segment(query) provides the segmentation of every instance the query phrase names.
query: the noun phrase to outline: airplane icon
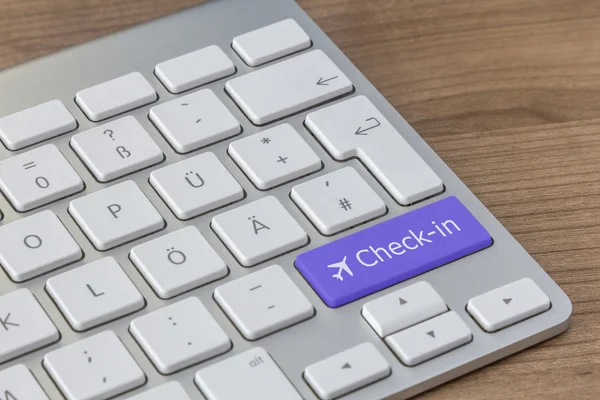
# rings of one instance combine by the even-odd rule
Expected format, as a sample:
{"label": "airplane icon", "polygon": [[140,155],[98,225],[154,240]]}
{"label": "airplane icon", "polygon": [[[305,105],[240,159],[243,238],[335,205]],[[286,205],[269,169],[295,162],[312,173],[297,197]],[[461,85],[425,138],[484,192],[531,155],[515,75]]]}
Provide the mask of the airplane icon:
{"label": "airplane icon", "polygon": [[350,269],[346,262],[347,257],[345,256],[341,262],[336,263],[328,265],[327,268],[338,268],[338,272],[337,273],[332,275],[332,278],[335,278],[341,281],[343,281],[343,279],[342,272],[346,272],[349,276],[353,277],[353,273]]}

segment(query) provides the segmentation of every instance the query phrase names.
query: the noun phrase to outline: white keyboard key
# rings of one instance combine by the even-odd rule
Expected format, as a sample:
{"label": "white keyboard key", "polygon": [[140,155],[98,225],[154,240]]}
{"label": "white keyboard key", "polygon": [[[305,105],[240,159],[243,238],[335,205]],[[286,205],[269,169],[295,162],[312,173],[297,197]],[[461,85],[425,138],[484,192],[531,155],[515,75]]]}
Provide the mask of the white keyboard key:
{"label": "white keyboard key", "polygon": [[446,303],[430,284],[424,281],[421,281],[366,303],[363,307],[362,314],[365,319],[377,333],[382,338],[421,322],[446,312],[448,309]]}
{"label": "white keyboard key", "polygon": [[0,364],[4,362],[58,341],[60,337],[59,332],[31,292],[25,288],[0,296]]}
{"label": "white keyboard key", "polygon": [[151,389],[129,398],[128,400],[192,400],[188,395],[180,383],[175,381],[171,381]]}
{"label": "white keyboard key", "polygon": [[86,115],[91,121],[100,121],[156,101],[158,97],[155,91],[145,78],[138,72],[133,72],[128,74],[102,83],[80,91],[76,94],[75,101]]}
{"label": "white keyboard key", "polygon": [[170,374],[187,367],[228,351],[232,346],[229,338],[198,298],[191,297],[133,320],[130,326],[130,332],[159,371],[164,374]]}
{"label": "white keyboard key", "polygon": [[306,125],[333,156],[336,160],[343,160],[353,157],[358,157],[401,205],[408,205],[443,191],[443,183],[429,166],[365,96],[358,96],[311,113],[306,117]]}
{"label": "white keyboard key", "polygon": [[217,80],[235,73],[236,69],[230,58],[217,45],[212,45],[186,54],[158,64],[155,69],[155,74],[167,89],[172,93],[179,93],[205,84]]}
{"label": "white keyboard key", "polygon": [[524,278],[509,284],[480,295],[469,300],[467,307],[468,311],[485,331],[490,332],[494,332],[533,316],[548,310],[551,305],[549,298],[546,295],[532,279],[528,278]]}
{"label": "white keyboard key", "polygon": [[242,129],[240,124],[227,108],[210,89],[205,89],[153,107],[150,111],[149,117],[173,148],[179,153],[187,153],[241,133]]}
{"label": "white keyboard key", "polygon": [[43,361],[44,366],[67,400],[102,400],[110,398],[143,385],[146,380],[145,375],[115,333],[111,331],[105,331],[46,354]]}
{"label": "white keyboard key", "polygon": [[450,311],[441,315],[399,332],[387,337],[385,341],[404,364],[408,366],[412,366],[416,365],[468,343],[472,340],[472,335],[470,330],[466,324],[455,311]]}
{"label": "white keyboard key", "polygon": [[268,196],[213,217],[211,225],[213,229],[241,264],[245,266],[252,266],[266,260],[305,245],[308,241],[308,236],[302,228],[276,198],[272,196]]}
{"label": "white keyboard key", "polygon": [[252,122],[257,125],[263,125],[273,121],[316,105],[352,91],[353,87],[350,81],[322,50],[315,50],[283,61],[228,81],[226,85],[226,90]]}
{"label": "white keyboard key", "polygon": [[320,399],[327,400],[336,398],[389,376],[391,369],[388,363],[372,343],[363,343],[307,367],[304,372],[304,377]]}
{"label": "white keyboard key", "polygon": [[214,297],[217,302],[242,333],[246,339],[255,340],[299,322],[311,318],[314,314],[314,309],[312,305],[279,265],[273,265],[220,286],[215,290]]}
{"label": "white keyboard key", "polygon": [[53,100],[13,114],[0,118],[0,139],[5,146],[10,150],[18,150],[25,147],[42,141],[71,131],[77,128],[77,122],[71,114],[60,100]]}
{"label": "white keyboard key", "polygon": [[278,366],[264,349],[257,347],[236,355],[225,360],[200,370],[195,377],[195,382],[208,400],[229,400],[250,399],[273,400],[302,400],[302,398]]}
{"label": "white keyboard key", "polygon": [[382,215],[386,213],[387,208],[384,202],[354,168],[346,167],[296,186],[292,189],[291,196],[294,201],[316,226],[320,232],[326,235],[331,235]]}
{"label": "white keyboard key", "polygon": [[164,158],[162,151],[136,119],[130,115],[74,135],[71,141],[71,146],[97,179],[103,183],[162,162]]}
{"label": "white keyboard key", "polygon": [[78,331],[83,331],[134,312],[144,307],[145,303],[144,299],[127,275],[113,257],[106,257],[53,277],[47,281],[46,289],[73,328]]}
{"label": "white keyboard key", "polygon": [[238,165],[256,186],[262,190],[266,190],[321,169],[322,165],[321,160],[317,155],[290,124],[283,124],[278,126],[238,140],[230,144],[229,153]]}
{"label": "white keyboard key", "polygon": [[233,38],[232,47],[245,62],[251,66],[257,66],[304,49],[310,47],[311,41],[309,37],[299,25],[292,19],[287,19],[247,33]]}
{"label": "white keyboard key", "polygon": [[153,171],[150,176],[150,183],[176,216],[183,220],[189,219],[243,199],[245,195],[244,190],[221,162],[213,153],[208,152],[184,160]]}
{"label": "white keyboard key", "polygon": [[229,271],[225,263],[195,226],[188,226],[181,229],[133,248],[130,254],[131,260],[154,290],[163,299],[171,298],[187,291],[226,276]]}
{"label": "white keyboard key", "polygon": [[17,282],[21,282],[76,261],[82,258],[83,254],[80,248],[57,216],[51,210],[47,210],[0,227],[0,263],[12,279]]}
{"label": "white keyboard key", "polygon": [[19,364],[0,372],[0,400],[49,400],[48,396],[45,393],[29,369],[23,365]]}
{"label": "white keyboard key", "polygon": [[97,249],[102,251],[107,250],[159,230],[163,228],[165,224],[163,218],[139,188],[133,181],[126,181],[72,201],[69,207],[69,212],[82,230]]}
{"label": "white keyboard key", "polygon": [[69,163],[55,145],[49,144],[0,162],[0,188],[15,208],[19,211],[24,212],[76,193],[84,189],[84,183]]}

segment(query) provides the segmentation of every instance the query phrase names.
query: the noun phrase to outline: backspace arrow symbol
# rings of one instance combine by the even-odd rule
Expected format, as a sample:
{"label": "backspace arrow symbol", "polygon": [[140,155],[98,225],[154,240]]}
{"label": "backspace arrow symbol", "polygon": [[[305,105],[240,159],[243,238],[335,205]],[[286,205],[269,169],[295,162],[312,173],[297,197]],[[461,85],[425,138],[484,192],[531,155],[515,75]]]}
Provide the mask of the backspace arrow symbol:
{"label": "backspace arrow symbol", "polygon": [[330,78],[324,79],[322,78],[324,77],[320,77],[316,84],[317,85],[324,86],[328,86],[328,82],[332,81],[333,80],[338,78],[338,76],[335,76]]}

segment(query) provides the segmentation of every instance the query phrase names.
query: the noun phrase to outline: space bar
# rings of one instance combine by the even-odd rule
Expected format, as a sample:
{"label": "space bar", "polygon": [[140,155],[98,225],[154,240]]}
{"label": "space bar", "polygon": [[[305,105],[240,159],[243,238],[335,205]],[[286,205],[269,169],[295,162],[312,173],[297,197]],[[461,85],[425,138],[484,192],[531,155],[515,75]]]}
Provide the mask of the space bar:
{"label": "space bar", "polygon": [[227,92],[252,122],[257,125],[263,125],[311,107],[352,91],[353,87],[351,82],[324,52],[320,50],[314,50],[231,80],[227,82],[226,87]]}
{"label": "space bar", "polygon": [[448,197],[324,245],[299,255],[295,262],[296,267],[312,287],[329,307],[337,307],[456,260],[490,246],[493,240],[488,232],[456,197]]}

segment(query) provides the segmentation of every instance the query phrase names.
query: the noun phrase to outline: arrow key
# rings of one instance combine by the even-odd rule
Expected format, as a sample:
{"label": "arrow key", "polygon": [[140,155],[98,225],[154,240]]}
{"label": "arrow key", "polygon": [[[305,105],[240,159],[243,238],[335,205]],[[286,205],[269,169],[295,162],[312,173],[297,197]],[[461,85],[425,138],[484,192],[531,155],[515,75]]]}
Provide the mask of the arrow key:
{"label": "arrow key", "polygon": [[467,310],[484,330],[488,332],[494,332],[533,316],[548,310],[550,307],[550,300],[533,280],[529,278],[522,279],[480,295],[473,298],[468,302]]}
{"label": "arrow key", "polygon": [[304,372],[304,378],[322,400],[333,399],[387,377],[391,371],[389,364],[373,344],[367,342],[339,353],[307,367]]}
{"label": "arrow key", "polygon": [[363,316],[380,337],[384,337],[443,313],[448,310],[446,304],[442,298],[428,282],[420,281],[384,296],[380,297],[365,304],[362,310]]}
{"label": "arrow key", "polygon": [[472,340],[472,333],[466,324],[455,311],[450,311],[441,315],[399,332],[393,335],[386,337],[385,341],[404,364],[408,366],[414,366],[435,357],[468,343]]}

